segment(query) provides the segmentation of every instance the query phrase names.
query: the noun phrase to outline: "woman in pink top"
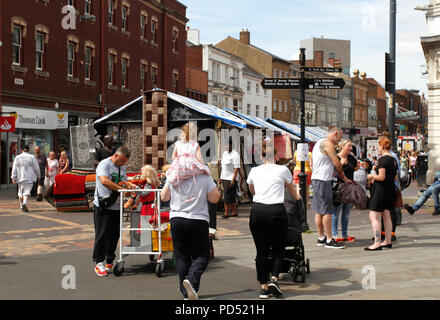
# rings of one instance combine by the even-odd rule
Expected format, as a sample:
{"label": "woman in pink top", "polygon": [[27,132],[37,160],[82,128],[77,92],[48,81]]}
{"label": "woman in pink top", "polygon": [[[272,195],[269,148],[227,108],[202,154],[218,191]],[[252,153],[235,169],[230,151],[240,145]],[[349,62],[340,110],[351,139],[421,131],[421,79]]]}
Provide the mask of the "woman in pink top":
{"label": "woman in pink top", "polygon": [[410,157],[409,158],[410,162],[411,174],[412,179],[415,180],[416,178],[416,170],[417,156],[415,152],[412,152]]}

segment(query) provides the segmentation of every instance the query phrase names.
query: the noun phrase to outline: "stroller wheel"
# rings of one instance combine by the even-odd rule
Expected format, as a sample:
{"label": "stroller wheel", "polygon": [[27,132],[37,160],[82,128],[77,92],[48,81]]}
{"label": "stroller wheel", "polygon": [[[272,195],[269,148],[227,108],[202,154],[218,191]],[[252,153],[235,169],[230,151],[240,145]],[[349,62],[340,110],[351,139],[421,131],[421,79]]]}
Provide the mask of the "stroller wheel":
{"label": "stroller wheel", "polygon": [[307,273],[310,274],[310,260],[308,257],[306,260],[306,265]]}

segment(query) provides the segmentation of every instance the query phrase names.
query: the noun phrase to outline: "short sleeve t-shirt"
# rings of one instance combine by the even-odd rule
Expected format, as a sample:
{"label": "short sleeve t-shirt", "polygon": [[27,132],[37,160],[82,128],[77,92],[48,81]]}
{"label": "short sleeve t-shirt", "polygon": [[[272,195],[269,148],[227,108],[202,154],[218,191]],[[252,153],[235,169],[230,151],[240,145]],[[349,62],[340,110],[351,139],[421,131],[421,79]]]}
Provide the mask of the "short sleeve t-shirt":
{"label": "short sleeve t-shirt", "polygon": [[375,181],[375,183],[377,183],[383,186],[384,188],[393,190],[395,178],[397,173],[398,168],[395,159],[391,156],[386,155],[381,157],[380,157],[378,161],[377,173],[379,173],[379,169],[384,168],[386,171],[385,179],[382,181]]}
{"label": "short sleeve t-shirt", "polygon": [[[104,198],[110,196],[111,190],[104,186],[101,182],[99,178],[101,176],[106,176],[114,182],[118,182],[119,170],[120,168],[120,180],[126,181],[127,179],[126,169],[125,166],[118,167],[113,164],[111,158],[106,158],[99,163],[96,169],[96,185],[94,199],[94,204],[99,207],[98,196]],[[119,197],[114,204],[106,209],[109,210],[115,210],[119,211],[120,209]]]}
{"label": "short sleeve t-shirt", "polygon": [[207,199],[208,193],[212,191],[216,186],[216,184],[211,176],[202,174],[202,175],[195,176],[195,184],[193,179],[188,179],[180,182],[178,185],[174,186],[168,182],[167,184],[171,192],[170,209],[170,219],[177,217],[199,220],[203,220],[209,222],[208,201]]}
{"label": "short sleeve t-shirt", "polygon": [[[234,171],[236,168],[240,169],[240,157],[238,153],[233,148],[232,152],[225,151],[222,156],[221,160],[221,164],[222,168],[220,178],[222,180],[229,180],[231,181],[233,177]],[[237,173],[236,179],[238,178],[238,174]]]}
{"label": "short sleeve t-shirt", "polygon": [[284,195],[285,189],[284,185],[292,182],[292,175],[288,168],[284,166],[273,164],[265,164],[252,168],[247,179],[247,183],[254,185],[255,194],[252,202],[266,204],[279,204],[284,203]]}

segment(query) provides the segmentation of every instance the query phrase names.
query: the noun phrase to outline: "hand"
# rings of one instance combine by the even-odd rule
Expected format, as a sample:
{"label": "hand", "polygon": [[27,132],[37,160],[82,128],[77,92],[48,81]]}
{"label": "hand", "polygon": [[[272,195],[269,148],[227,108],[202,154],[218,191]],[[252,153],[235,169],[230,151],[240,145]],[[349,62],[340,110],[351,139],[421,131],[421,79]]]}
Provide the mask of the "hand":
{"label": "hand", "polygon": [[235,185],[235,181],[233,179],[230,183],[230,186],[231,188]]}
{"label": "hand", "polygon": [[342,180],[346,183],[354,184],[354,182],[346,177]]}
{"label": "hand", "polygon": [[368,174],[367,176],[367,180],[372,180],[373,175],[372,174]]}
{"label": "hand", "polygon": [[18,182],[16,180],[12,180],[12,183],[15,184]]}

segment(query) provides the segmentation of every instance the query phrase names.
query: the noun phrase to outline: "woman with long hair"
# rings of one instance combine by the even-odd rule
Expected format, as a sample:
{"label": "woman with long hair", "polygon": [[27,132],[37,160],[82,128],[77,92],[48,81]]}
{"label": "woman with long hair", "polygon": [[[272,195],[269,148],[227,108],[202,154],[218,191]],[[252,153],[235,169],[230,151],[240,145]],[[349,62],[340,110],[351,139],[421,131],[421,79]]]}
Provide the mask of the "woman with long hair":
{"label": "woman with long hair", "polygon": [[[382,248],[392,248],[392,242],[391,238],[392,234],[392,224],[390,212],[395,206],[394,203],[396,196],[396,190],[395,181],[398,168],[396,161],[390,153],[391,142],[388,138],[384,137],[378,141],[378,150],[381,156],[378,161],[378,165],[376,169],[377,174],[368,174],[367,179],[373,182],[372,187],[369,205],[370,213],[370,219],[374,234],[374,243],[370,246],[363,249],[369,251],[382,250]],[[385,232],[385,241],[381,243],[381,216],[383,220]]]}
{"label": "woman with long hair", "polygon": [[[341,203],[338,205],[333,207],[332,212],[332,231],[333,237],[336,241],[349,242],[353,242],[356,238],[348,235],[348,228],[350,212],[353,204],[345,203]],[[352,155],[352,141],[348,139],[342,139],[338,146],[339,153],[337,155],[340,160],[344,173],[348,179],[353,180],[354,178],[354,173],[358,168],[358,163],[356,157]],[[339,217],[341,217],[342,238],[338,238],[338,227]]]}
{"label": "woman with long hair", "polygon": [[[160,181],[158,177],[158,174],[155,168],[149,165],[144,165],[141,170],[141,175],[140,179],[145,181],[144,190],[157,189],[160,185]],[[139,194],[139,200],[142,204],[141,211],[141,215],[154,215],[154,209],[152,205],[155,199],[155,193],[150,191],[144,191]]]}
{"label": "woman with long hair", "polygon": [[60,167],[60,174],[66,173],[69,169],[69,160],[66,151],[62,151],[60,155],[59,163]]}
{"label": "woman with long hair", "polygon": [[[284,255],[287,233],[287,214],[284,205],[284,198],[285,186],[295,201],[299,199],[298,193],[291,173],[287,167],[275,164],[275,160],[276,152],[273,146],[273,143],[264,141],[262,149],[263,161],[262,165],[252,168],[248,176],[247,182],[249,186],[249,189],[253,196],[253,204],[250,213],[249,225],[253,237],[257,252],[256,261],[257,279],[261,285],[259,298],[266,299],[273,295],[278,296],[283,295],[278,285],[278,277],[283,264]],[[271,260],[268,259],[271,253]]]}

